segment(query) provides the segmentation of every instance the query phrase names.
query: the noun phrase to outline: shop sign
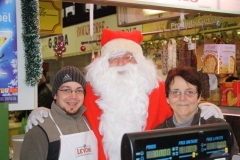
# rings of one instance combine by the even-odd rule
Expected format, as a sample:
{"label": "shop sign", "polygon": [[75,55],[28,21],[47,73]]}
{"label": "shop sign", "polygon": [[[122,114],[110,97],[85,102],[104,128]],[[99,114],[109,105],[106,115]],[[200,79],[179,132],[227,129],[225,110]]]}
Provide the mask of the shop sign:
{"label": "shop sign", "polygon": [[39,8],[40,26],[40,34],[61,34],[62,32],[62,2],[52,1],[48,1],[40,0],[39,3]]}
{"label": "shop sign", "polygon": [[[142,25],[138,25],[129,27],[118,27],[117,24],[117,15],[115,14],[113,15],[107,16],[103,18],[101,18],[94,20],[93,28],[94,30],[94,34],[92,38],[94,40],[101,40],[101,36],[103,28],[108,28],[114,30],[120,30],[128,32],[136,30],[136,29],[142,31]],[[88,41],[92,40],[91,39],[90,34],[90,25],[88,21],[87,23],[83,23],[76,26],[77,44],[77,46],[78,50],[81,46],[81,42]],[[99,50],[101,46],[99,41],[98,43],[86,44],[85,45],[87,49],[85,52],[88,51],[87,53],[91,52],[92,49],[97,50]]]}
{"label": "shop sign", "polygon": [[0,6],[0,83],[0,102],[18,102],[18,64],[17,55],[19,56],[23,56],[22,54],[18,54],[17,41],[17,30],[16,6],[16,2],[17,1],[13,0],[10,2],[6,3],[2,2]]}
{"label": "shop sign", "polygon": [[[83,45],[87,48],[86,49],[85,51],[81,51],[82,42],[90,41],[92,39],[93,40],[101,40],[101,36],[103,28],[107,28],[115,30],[122,30],[127,32],[137,30],[135,29],[142,31],[142,25],[140,25],[129,27],[118,27],[117,24],[117,16],[116,14],[112,15],[97,19],[95,19],[93,25],[94,33],[92,38],[91,38],[90,33],[90,23],[86,22],[68,27],[64,28],[63,29],[63,35],[65,42],[66,51],[61,55],[64,57],[72,56],[90,53],[94,50],[96,52],[101,49],[100,42],[90,44],[85,44]],[[57,36],[50,36],[52,37],[43,38],[41,39],[42,47],[42,52],[43,58],[44,60],[51,59],[55,59],[55,53],[53,49],[55,44],[57,43]]]}
{"label": "shop sign", "polygon": [[[168,23],[169,21],[167,20],[163,20],[165,21],[161,21],[149,23],[143,24],[142,27],[143,33],[148,32],[163,30],[168,28]],[[151,40],[154,35],[146,35],[143,40],[146,41]],[[158,35],[160,38],[166,36],[166,34],[172,34],[170,33],[166,33],[162,34],[158,34]]]}
{"label": "shop sign", "polygon": [[[50,48],[54,48],[58,43],[58,36],[56,36],[48,38],[48,47]],[[66,34],[64,35],[63,36],[64,44],[65,46],[69,44],[68,41],[68,35]]]}
{"label": "shop sign", "polygon": [[[152,9],[168,11],[175,12],[198,13],[197,12],[205,13],[209,13],[217,15],[224,15],[224,14],[229,16],[233,14],[235,15],[239,15],[240,13],[240,1],[238,0],[130,0],[132,1],[126,0],[105,0],[104,3],[110,5],[110,4],[118,6],[121,2],[121,6],[130,6],[133,8],[139,8]],[[92,0],[92,3],[97,2],[97,0]]]}
{"label": "shop sign", "polygon": [[[207,33],[205,32],[215,32],[223,30],[228,30],[233,29],[240,28],[240,17],[229,17],[215,16],[203,15],[205,16],[200,16],[193,18],[190,17],[186,20],[184,20],[184,25],[185,27],[192,26],[190,27],[197,26],[203,26],[194,30],[189,31],[191,35],[192,34],[196,33],[201,32]],[[169,21],[169,28],[178,28],[178,27],[180,24],[180,19],[179,22],[175,22]],[[217,24],[215,23],[220,22],[220,26],[204,27],[204,25],[209,24]]]}
{"label": "shop sign", "polygon": [[[207,15],[195,17],[193,15],[191,16],[187,16],[188,18],[184,20],[184,26],[187,27],[202,26],[202,27],[189,30],[181,30],[181,35],[180,33],[176,31],[171,33],[167,32],[163,34],[159,34],[159,35],[161,39],[161,35],[164,38],[174,37],[184,35],[193,35],[199,33],[218,32],[222,30],[228,30],[240,28],[240,17],[231,17],[213,16]],[[162,30],[169,29],[178,28],[181,23],[179,18],[177,21],[169,20],[162,21],[144,24],[143,25],[143,32],[149,32]],[[204,25],[211,24],[215,24],[219,21],[220,22],[220,26],[204,27]],[[147,35],[149,36],[144,36],[144,41],[151,40],[151,39],[153,35]]]}

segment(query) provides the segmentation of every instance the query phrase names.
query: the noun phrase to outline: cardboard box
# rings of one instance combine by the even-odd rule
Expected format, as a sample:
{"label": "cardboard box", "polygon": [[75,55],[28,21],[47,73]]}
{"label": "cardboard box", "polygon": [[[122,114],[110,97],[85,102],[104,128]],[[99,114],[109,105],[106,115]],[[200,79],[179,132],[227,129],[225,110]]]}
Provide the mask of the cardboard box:
{"label": "cardboard box", "polygon": [[236,45],[234,44],[205,44],[204,47],[203,62],[203,73],[214,74],[232,74],[235,72],[236,68]]}
{"label": "cardboard box", "polygon": [[238,82],[223,82],[222,85],[222,90],[221,94],[222,96],[221,101],[221,105],[224,106],[239,106],[240,108],[240,81],[236,81]]}

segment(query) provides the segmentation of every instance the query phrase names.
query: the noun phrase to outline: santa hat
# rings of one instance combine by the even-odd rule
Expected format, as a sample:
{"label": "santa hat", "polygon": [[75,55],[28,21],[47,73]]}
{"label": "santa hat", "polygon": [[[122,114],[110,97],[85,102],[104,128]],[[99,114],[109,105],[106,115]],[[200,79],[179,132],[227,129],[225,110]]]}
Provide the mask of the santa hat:
{"label": "santa hat", "polygon": [[101,55],[103,56],[116,50],[126,50],[132,53],[143,54],[142,48],[141,48],[140,44],[142,41],[143,37],[140,31],[138,30],[136,30],[132,32],[116,31],[110,30],[105,28],[102,33],[101,40],[101,47],[102,45],[101,51]]}

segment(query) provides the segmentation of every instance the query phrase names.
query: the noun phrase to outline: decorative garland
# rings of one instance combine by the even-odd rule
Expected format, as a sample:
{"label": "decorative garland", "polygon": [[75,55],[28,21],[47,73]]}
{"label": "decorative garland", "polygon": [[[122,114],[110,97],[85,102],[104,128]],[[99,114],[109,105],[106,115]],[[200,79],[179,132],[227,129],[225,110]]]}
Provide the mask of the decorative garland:
{"label": "decorative garland", "polygon": [[55,55],[58,59],[61,58],[62,58],[62,53],[66,51],[65,43],[64,40],[63,35],[59,35],[58,38],[58,42],[56,46],[54,46],[53,50],[55,51]]}
{"label": "decorative garland", "polygon": [[21,0],[22,21],[23,27],[22,29],[23,31],[22,35],[23,39],[24,47],[25,55],[24,53],[25,61],[25,69],[26,75],[25,80],[27,85],[34,86],[37,84],[42,73],[42,62],[41,47],[41,43],[39,33],[39,17],[38,19],[39,13],[38,15],[39,5],[38,0]]}

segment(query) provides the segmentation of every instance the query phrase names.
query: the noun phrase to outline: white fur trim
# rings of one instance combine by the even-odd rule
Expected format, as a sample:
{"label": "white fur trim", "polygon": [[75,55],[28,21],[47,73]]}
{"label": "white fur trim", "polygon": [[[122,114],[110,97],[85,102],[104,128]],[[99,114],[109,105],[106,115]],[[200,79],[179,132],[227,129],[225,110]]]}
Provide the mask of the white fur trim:
{"label": "white fur trim", "polygon": [[101,48],[101,56],[103,56],[116,50],[116,49],[125,50],[130,51],[128,52],[134,53],[143,54],[143,52],[141,46],[135,42],[134,41],[121,38],[117,39],[115,39],[108,42]]}

